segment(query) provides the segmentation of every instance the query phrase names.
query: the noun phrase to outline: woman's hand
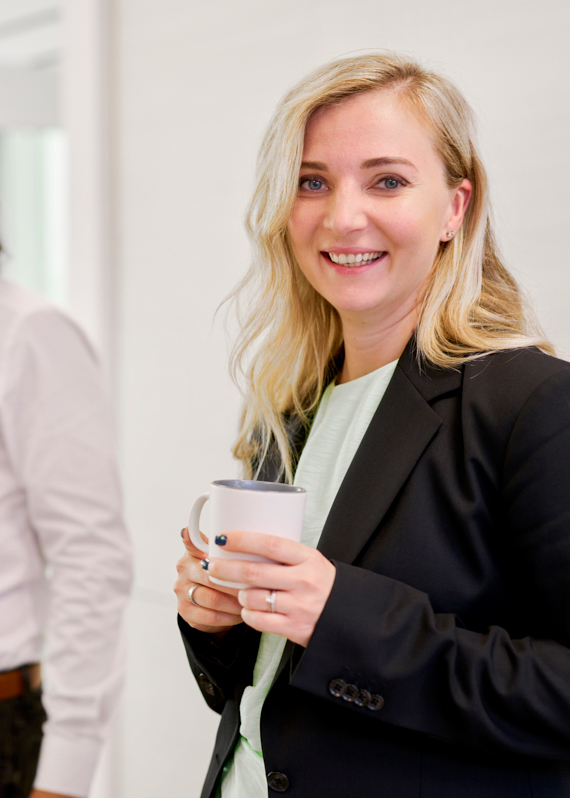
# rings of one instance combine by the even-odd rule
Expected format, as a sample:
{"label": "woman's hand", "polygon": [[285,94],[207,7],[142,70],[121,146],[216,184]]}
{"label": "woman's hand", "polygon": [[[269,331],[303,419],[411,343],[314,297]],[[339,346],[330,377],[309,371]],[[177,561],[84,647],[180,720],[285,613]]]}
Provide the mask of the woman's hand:
{"label": "woman's hand", "polygon": [[[279,634],[306,648],[312,636],[314,629],[332,589],[336,574],[335,566],[316,550],[300,543],[276,536],[247,532],[231,532],[226,535],[225,550],[262,555],[276,561],[272,563],[214,558],[209,564],[208,573],[216,578],[252,585],[249,589],[239,590],[238,597],[242,609],[241,616],[248,625],[259,631]],[[266,600],[271,594],[275,590],[275,612],[270,612],[270,606]]]}
{"label": "woman's hand", "polygon": [[[234,626],[242,622],[241,613],[241,606],[237,599],[238,590],[211,584],[207,572],[200,566],[205,553],[193,545],[190,540],[186,527],[181,535],[187,552],[177,563],[178,578],[173,588],[178,598],[178,611],[182,618],[192,627],[200,631],[212,634],[225,633]],[[195,585],[199,585],[193,593],[193,598],[199,606],[195,606],[189,598],[189,590]]]}

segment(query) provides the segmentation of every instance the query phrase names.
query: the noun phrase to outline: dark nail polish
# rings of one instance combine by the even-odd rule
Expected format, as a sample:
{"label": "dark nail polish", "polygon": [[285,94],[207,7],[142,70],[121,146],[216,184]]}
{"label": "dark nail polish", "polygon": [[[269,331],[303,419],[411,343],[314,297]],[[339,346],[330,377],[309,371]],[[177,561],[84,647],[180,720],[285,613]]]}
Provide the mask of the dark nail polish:
{"label": "dark nail polish", "polygon": [[181,531],[181,533],[180,533],[182,538],[184,537],[184,533],[185,529],[184,527]]}
{"label": "dark nail polish", "polygon": [[226,545],[227,541],[227,536],[223,534],[215,537],[215,544],[219,546],[223,546]]}
{"label": "dark nail polish", "polygon": [[205,558],[201,560],[201,565],[202,569],[207,570],[208,570],[210,564],[210,560],[207,558]]}

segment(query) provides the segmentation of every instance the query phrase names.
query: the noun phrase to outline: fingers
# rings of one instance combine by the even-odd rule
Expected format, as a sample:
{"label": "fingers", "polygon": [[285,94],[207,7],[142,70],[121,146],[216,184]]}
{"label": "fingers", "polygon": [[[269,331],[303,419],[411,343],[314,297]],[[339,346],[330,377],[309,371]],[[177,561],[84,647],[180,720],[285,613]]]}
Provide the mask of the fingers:
{"label": "fingers", "polygon": [[275,594],[274,599],[274,613],[284,614],[288,614],[293,606],[291,600],[290,595],[287,591],[249,588],[240,590],[237,598],[241,607],[245,609],[260,612],[270,612],[272,604],[270,600],[273,592]]}
{"label": "fingers", "polygon": [[[192,595],[194,600],[200,609],[211,610],[219,613],[231,615],[240,615],[242,607],[237,598],[221,592],[210,587],[198,584]],[[188,599],[194,607],[189,597],[189,591],[194,585],[190,585],[188,592]]]}
{"label": "fingers", "polygon": [[259,533],[232,531],[223,536],[224,542],[219,538],[215,539],[218,546],[223,546],[224,551],[258,555],[271,559],[270,563],[247,559],[213,558],[208,566],[208,573],[217,579],[247,584],[256,587],[271,587],[284,590],[290,589],[297,576],[293,574],[294,567],[303,564],[315,556],[314,549],[297,542],[276,536]]}
{"label": "fingers", "polygon": [[213,587],[217,590],[230,595],[236,596],[239,589],[220,585],[214,585],[210,582],[209,573],[202,568],[200,564],[205,557],[207,557],[206,553],[196,548],[188,538],[188,530],[186,528],[182,530],[181,536],[187,552],[177,563],[177,570],[179,574],[185,574],[190,583],[199,583]]}
{"label": "fingers", "polygon": [[178,611],[181,616],[190,626],[199,631],[210,633],[214,633],[226,631],[241,623],[243,619],[240,615],[222,613],[206,609],[197,608],[190,604],[190,607],[179,604]]}
{"label": "fingers", "polygon": [[[187,553],[179,561],[177,565],[178,577],[174,589],[181,602],[187,600],[189,589],[195,585],[200,585],[200,594],[210,596],[206,601],[201,600],[197,602],[215,610],[239,612],[239,606],[236,597],[239,590],[215,585],[210,582],[209,575],[200,565],[201,561]],[[199,591],[195,591],[194,596],[196,601],[196,595]]]}
{"label": "fingers", "polygon": [[[193,594],[195,601],[207,608],[214,610],[239,614],[240,606],[237,602],[238,589],[214,585],[209,582],[209,578],[200,567],[198,561],[194,560],[191,566],[179,570],[179,576],[174,585],[174,591],[178,598],[179,613],[189,622],[186,616],[188,615],[185,605],[189,600],[189,590],[195,585],[199,585],[201,590],[195,590]],[[185,555],[180,562],[186,561],[189,555]]]}
{"label": "fingers", "polygon": [[209,562],[207,572],[210,576],[220,580],[262,588],[270,587],[281,590],[287,590],[293,588],[295,581],[294,566],[285,566],[278,564],[246,560],[235,560],[216,558]]}
{"label": "fingers", "polygon": [[182,588],[188,582],[188,587],[195,583],[204,584],[210,587],[210,580],[207,572],[200,566],[201,560],[193,556],[189,553],[185,553],[176,566],[179,578],[183,583]]}
{"label": "fingers", "polygon": [[[283,616],[273,613],[261,612],[244,609],[242,611],[242,619],[246,624],[257,631],[272,634],[277,634],[297,642],[293,633],[291,624],[283,620]],[[306,645],[304,642],[300,645]]]}
{"label": "fingers", "polygon": [[[198,630],[210,633],[225,631],[241,622],[241,607],[236,597],[238,591],[236,589],[214,586],[210,583],[209,575],[200,565],[204,553],[197,549],[188,539],[187,530],[183,530],[183,536],[186,552],[177,564],[178,578],[173,588],[178,598],[178,612],[189,625]],[[191,603],[189,591],[193,585],[198,585],[193,594],[196,604]]]}
{"label": "fingers", "polygon": [[178,612],[189,625],[201,631],[213,632],[229,628],[241,622],[241,607],[236,597],[223,593],[208,586],[199,583],[192,595],[195,603],[191,601],[189,591],[196,583],[190,582],[185,576],[181,576],[177,581],[174,588],[178,598]]}
{"label": "fingers", "polygon": [[[200,549],[194,545],[189,536],[188,528],[186,526],[181,533],[181,537],[187,552],[193,556],[202,559],[206,554],[205,550]],[[203,534],[204,533],[199,533],[205,543],[207,549],[207,540]]]}
{"label": "fingers", "polygon": [[[239,602],[242,607],[242,618],[246,624],[259,631],[284,635],[288,622],[284,615],[288,602],[288,594],[284,591],[273,591],[250,588],[241,590],[238,595]],[[271,603],[267,601],[274,593],[274,600],[275,612],[270,611]]]}
{"label": "fingers", "polygon": [[216,538],[216,543],[223,546],[225,550],[260,555],[283,564],[295,565],[304,561],[312,549],[296,541],[281,537],[276,535],[264,534],[256,532],[232,531],[222,536],[226,542],[221,542],[220,538]]}
{"label": "fingers", "polygon": [[[244,622],[251,627],[261,632],[278,634],[305,645],[313,629],[307,624],[305,619],[289,615],[289,611],[294,609],[294,603],[289,593],[285,591],[274,591],[251,589],[241,590],[238,596],[242,608],[241,615]],[[276,610],[271,611],[272,603]]]}

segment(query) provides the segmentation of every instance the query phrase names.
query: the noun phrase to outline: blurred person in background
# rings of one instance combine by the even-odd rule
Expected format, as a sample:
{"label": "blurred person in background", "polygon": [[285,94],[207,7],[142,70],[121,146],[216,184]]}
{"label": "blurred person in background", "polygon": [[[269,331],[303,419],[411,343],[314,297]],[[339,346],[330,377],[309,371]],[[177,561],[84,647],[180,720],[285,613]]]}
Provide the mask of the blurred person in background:
{"label": "blurred person in background", "polygon": [[[266,556],[272,563],[204,556],[182,532],[187,552],[178,565],[179,622],[192,671],[207,702],[222,718],[202,798],[261,798],[281,792],[296,797],[569,798],[570,784],[570,364],[555,357],[498,252],[491,224],[486,174],[477,148],[471,109],[452,83],[408,58],[380,54],[343,59],[316,70],[281,101],[260,151],[257,185],[248,219],[255,257],[239,294],[249,302],[232,364],[244,375],[245,408],[235,452],[249,478],[293,482],[307,491],[302,543],[235,529],[214,540],[227,551]],[[238,592],[211,582],[208,577],[252,585]]]}
{"label": "blurred person in background", "polygon": [[86,797],[123,682],[122,618],[131,583],[131,549],[122,515],[120,486],[111,431],[111,420],[97,356],[84,334],[68,316],[38,296],[0,278],[0,798]]}

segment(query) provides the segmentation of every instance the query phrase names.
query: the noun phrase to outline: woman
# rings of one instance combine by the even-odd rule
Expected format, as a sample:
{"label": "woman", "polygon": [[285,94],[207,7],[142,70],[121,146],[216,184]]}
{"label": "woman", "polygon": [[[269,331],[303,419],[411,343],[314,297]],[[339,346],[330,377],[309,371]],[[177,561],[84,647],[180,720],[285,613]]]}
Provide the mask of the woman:
{"label": "woman", "polygon": [[[249,217],[255,262],[242,288],[255,296],[233,361],[236,369],[250,351],[244,416],[235,452],[253,478],[294,480],[309,491],[302,544],[233,530],[220,542],[230,550],[268,555],[276,564],[205,559],[182,532],[187,552],[179,564],[178,595],[181,628],[189,659],[208,704],[223,716],[203,795],[233,798],[285,792],[297,796],[463,796],[551,798],[570,794],[570,365],[556,358],[526,314],[519,290],[498,256],[489,219],[486,177],[474,142],[470,108],[451,83],[398,56],[370,55],[338,61],[319,69],[284,98],[269,128],[259,159],[259,179]],[[210,584],[209,575],[254,585],[238,593]]]}

